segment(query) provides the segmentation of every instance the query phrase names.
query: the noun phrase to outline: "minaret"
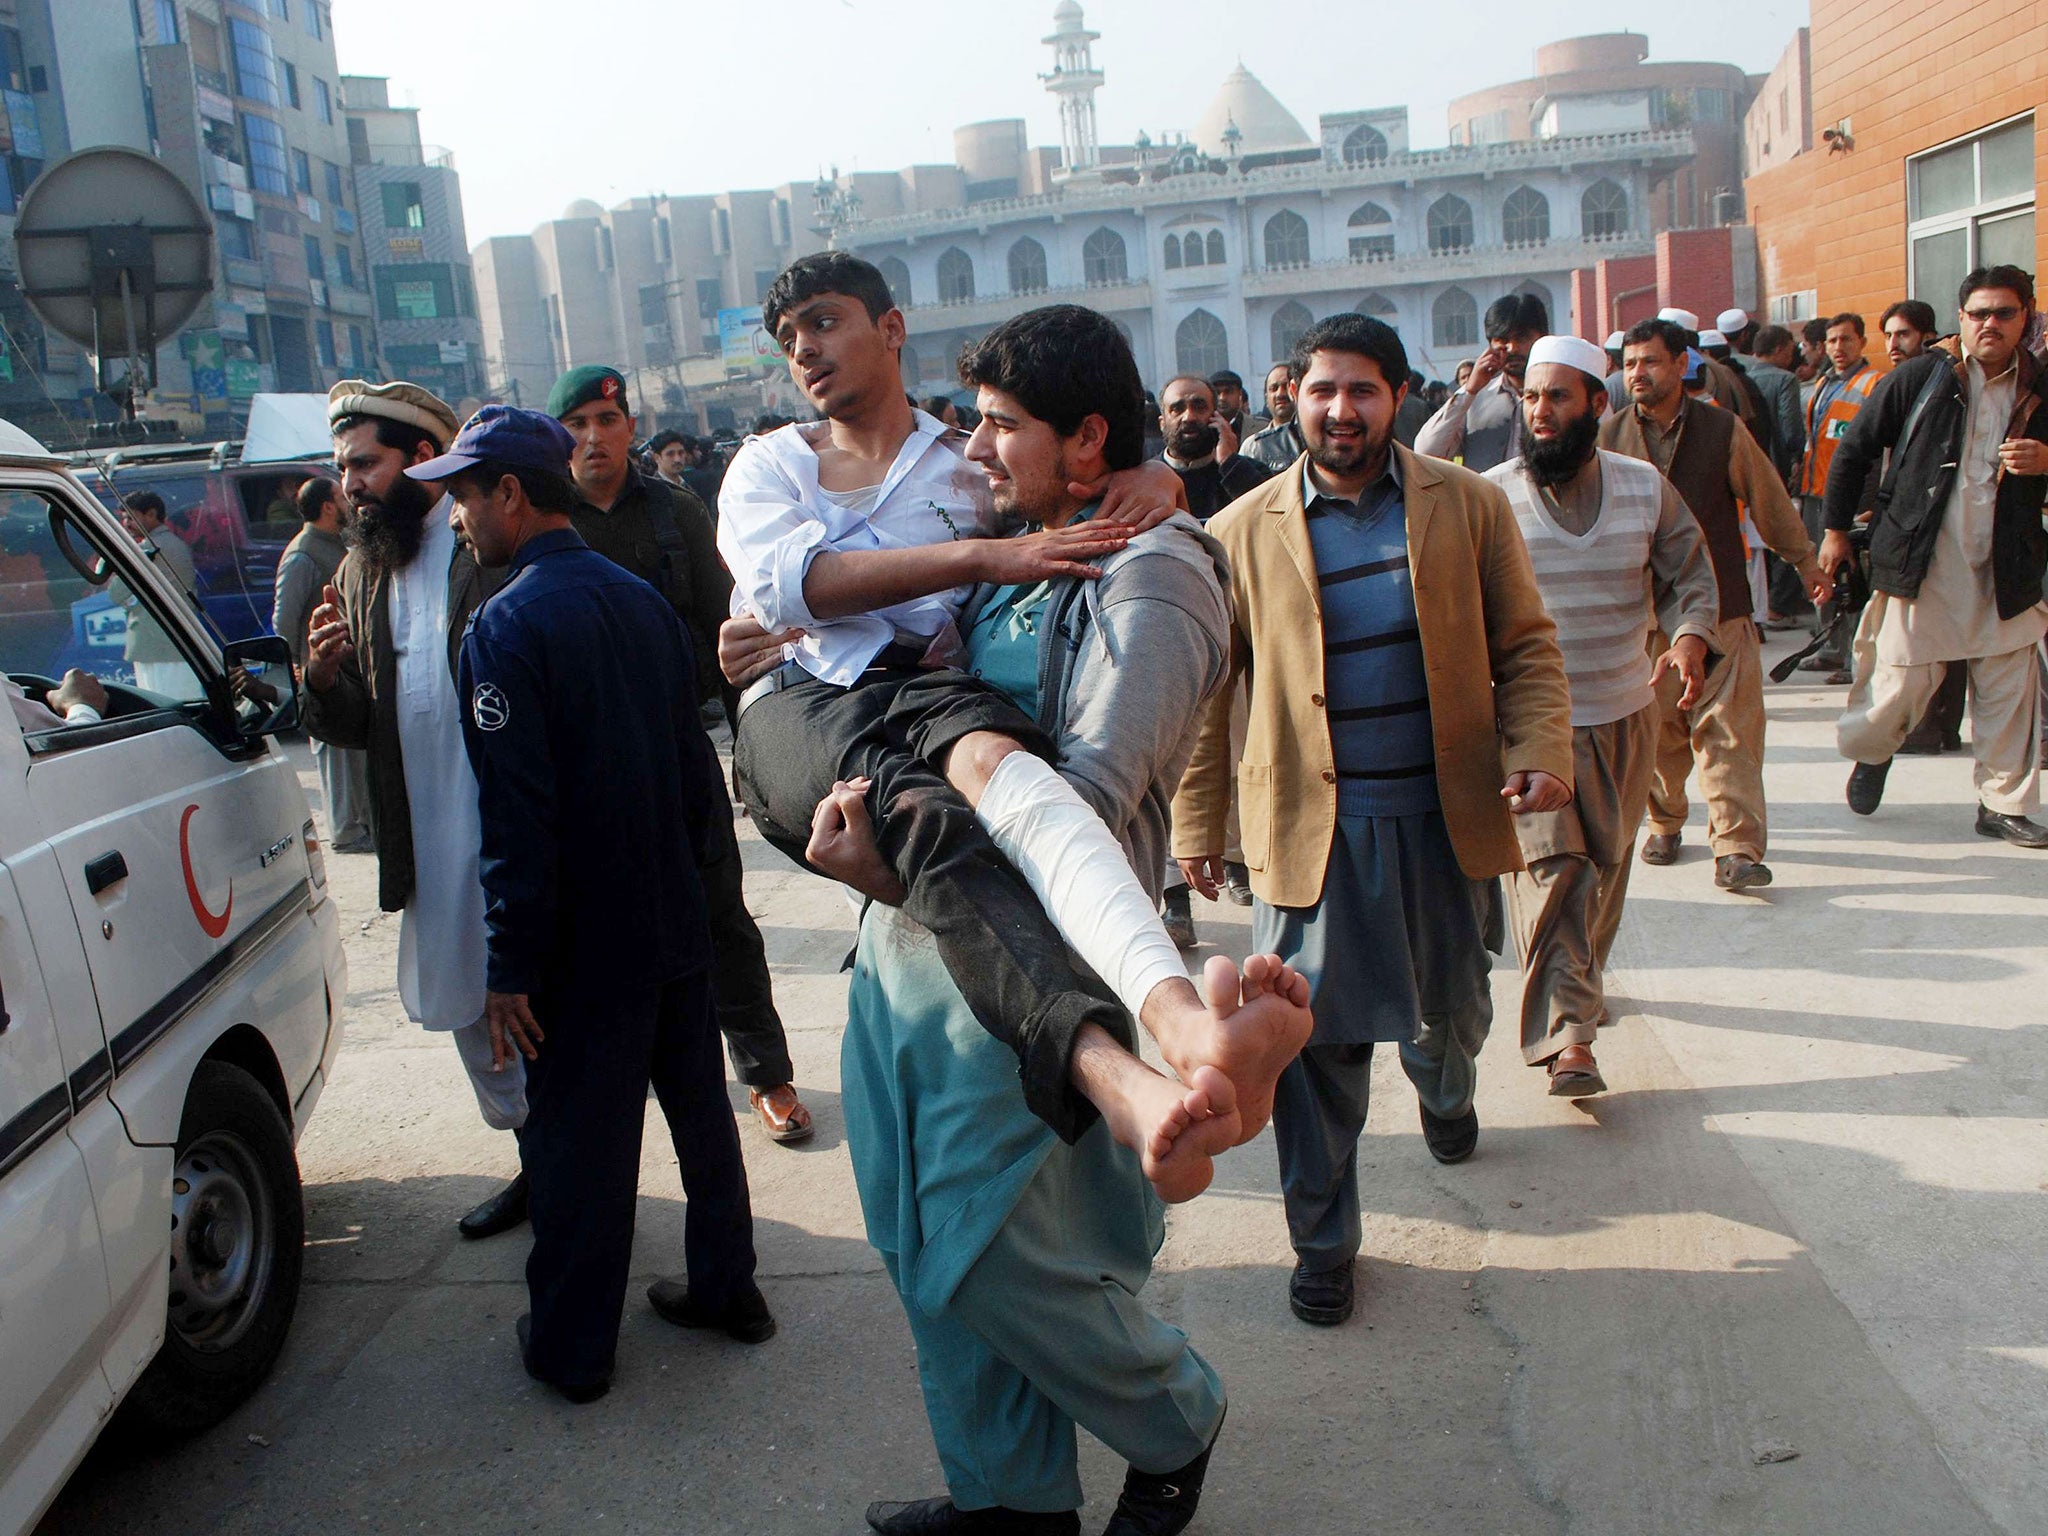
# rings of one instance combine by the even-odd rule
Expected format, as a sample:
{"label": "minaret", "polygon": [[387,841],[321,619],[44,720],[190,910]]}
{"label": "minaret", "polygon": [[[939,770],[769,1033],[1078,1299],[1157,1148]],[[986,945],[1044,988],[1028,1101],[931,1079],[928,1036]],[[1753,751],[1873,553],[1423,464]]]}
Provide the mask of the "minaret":
{"label": "minaret", "polygon": [[1103,73],[1092,64],[1091,44],[1101,36],[1085,28],[1081,5],[1075,0],[1061,0],[1054,13],[1055,32],[1042,40],[1054,49],[1054,69],[1040,78],[1059,101],[1064,172],[1069,174],[1096,169],[1099,161],[1094,95],[1103,83]]}

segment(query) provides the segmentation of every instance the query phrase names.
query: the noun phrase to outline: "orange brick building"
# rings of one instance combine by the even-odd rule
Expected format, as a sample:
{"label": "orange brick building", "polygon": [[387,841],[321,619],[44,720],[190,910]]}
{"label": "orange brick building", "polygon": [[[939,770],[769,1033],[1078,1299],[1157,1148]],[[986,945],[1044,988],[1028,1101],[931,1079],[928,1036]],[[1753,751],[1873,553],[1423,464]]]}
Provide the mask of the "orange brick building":
{"label": "orange brick building", "polygon": [[1959,280],[1972,265],[2010,260],[2038,273],[2045,249],[2038,210],[2048,173],[2048,0],[1812,0],[1810,42],[1811,148],[1745,181],[1747,210],[1756,238],[1764,313],[1773,320],[1792,321],[1853,309],[1866,315],[1874,334],[1877,316],[1895,298],[1923,297],[1952,328]]}

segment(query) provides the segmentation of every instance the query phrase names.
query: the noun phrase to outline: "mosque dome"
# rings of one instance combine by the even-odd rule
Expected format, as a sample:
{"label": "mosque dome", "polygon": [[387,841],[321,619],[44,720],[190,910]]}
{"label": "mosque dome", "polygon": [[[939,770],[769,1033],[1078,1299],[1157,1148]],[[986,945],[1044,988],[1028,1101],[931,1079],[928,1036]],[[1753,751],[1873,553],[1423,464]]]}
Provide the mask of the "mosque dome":
{"label": "mosque dome", "polygon": [[602,218],[604,211],[601,205],[595,201],[587,198],[574,200],[566,208],[562,217],[569,220]]}
{"label": "mosque dome", "polygon": [[1063,25],[1070,22],[1079,25],[1083,19],[1083,10],[1077,0],[1060,0],[1052,15],[1056,25]]}
{"label": "mosque dome", "polygon": [[1222,157],[1231,152],[1225,142],[1226,130],[1233,122],[1241,136],[1235,152],[1246,155],[1315,146],[1315,141],[1273,94],[1239,62],[1197,121],[1192,137],[1197,146],[1208,155]]}

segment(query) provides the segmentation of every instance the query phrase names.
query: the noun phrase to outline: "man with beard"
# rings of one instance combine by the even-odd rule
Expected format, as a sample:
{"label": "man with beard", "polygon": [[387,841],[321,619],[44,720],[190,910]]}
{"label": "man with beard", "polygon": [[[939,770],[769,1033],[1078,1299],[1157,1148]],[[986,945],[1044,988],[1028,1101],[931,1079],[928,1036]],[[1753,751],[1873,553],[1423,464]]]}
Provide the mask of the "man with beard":
{"label": "man with beard", "polygon": [[[1623,360],[1633,406],[1601,423],[1598,442],[1603,449],[1652,463],[1674,485],[1702,530],[1719,589],[1718,620],[1708,644],[1717,657],[1690,706],[1680,704],[1676,682],[1668,675],[1659,687],[1661,717],[1644,862],[1659,865],[1676,863],[1688,810],[1684,784],[1696,761],[1707,806],[1717,886],[1734,892],[1768,885],[1773,877],[1763,861],[1767,838],[1763,777],[1765,718],[1759,637],[1753,618],[1741,510],[1743,506],[1766,546],[1795,568],[1814,601],[1823,601],[1832,588],[1815,561],[1813,547],[1774,468],[1735,414],[1689,398],[1684,387],[1688,333],[1674,322],[1655,319],[1639,322],[1626,333]],[[1659,636],[1656,651],[1668,650],[1670,639]]]}
{"label": "man with beard", "polygon": [[[1656,739],[1655,684],[1674,669],[1685,686],[1678,707],[1691,707],[1702,685],[1720,596],[1699,527],[1673,486],[1650,465],[1596,448],[1606,396],[1604,350],[1579,338],[1552,336],[1532,347],[1523,385],[1527,431],[1519,460],[1487,472],[1513,505],[1547,610],[1555,621],[1571,693],[1574,799],[1568,807],[1521,817],[1515,826],[1528,867],[1508,877],[1509,912],[1525,974],[1520,1038],[1525,1063],[1547,1066],[1553,1096],[1581,1096],[1605,1089],[1591,1046],[1607,1018],[1603,974],[1623,910],[1634,838],[1646,810]],[[1643,644],[1644,614],[1653,609],[1673,644],[1652,663]]]}
{"label": "man with beard", "polygon": [[[1209,527],[1227,555],[1235,614],[1229,684],[1248,676],[1249,727],[1237,789],[1254,899],[1254,948],[1272,951],[1311,981],[1314,1034],[1281,1076],[1273,1117],[1290,1236],[1298,1261],[1289,1289],[1293,1312],[1310,1325],[1340,1324],[1354,1309],[1354,1262],[1362,1243],[1357,1161],[1375,1042],[1396,1043],[1419,1098],[1425,1143],[1440,1163],[1462,1162],[1477,1147],[1476,1062],[1491,1023],[1490,951],[1502,947],[1498,875],[1521,867],[1514,817],[1568,805],[1573,773],[1569,694],[1561,656],[1506,495],[1478,475],[1397,445],[1392,427],[1410,370],[1401,338],[1380,320],[1344,312],[1316,324],[1296,344],[1297,410],[1308,452],[1303,462],[1227,508]],[[1173,806],[1174,851],[1189,882],[1212,897],[1220,878],[1232,764],[1228,686],[1213,696]]]}
{"label": "man with beard", "polygon": [[[521,1061],[495,1064],[486,1014],[484,895],[479,872],[481,833],[476,782],[465,748],[455,676],[467,619],[503,579],[503,571],[485,568],[450,526],[448,506],[403,472],[442,453],[459,426],[452,408],[417,384],[345,380],[329,393],[329,416],[343,491],[353,510],[348,552],[312,615],[304,675],[307,731],[330,745],[365,751],[382,910],[401,913],[396,985],[407,1016],[429,1030],[451,1033],[487,1125],[519,1134],[528,1111]],[[523,1172],[457,1222],[464,1237],[481,1238],[508,1230],[527,1219],[527,1180]]]}
{"label": "man with beard", "polygon": [[1291,365],[1284,360],[1274,364],[1265,379],[1265,396],[1271,423],[1246,439],[1239,451],[1243,455],[1275,471],[1288,467],[1300,457],[1304,449],[1295,419]]}
{"label": "man with beard", "polygon": [[1242,378],[1234,370],[1222,369],[1211,374],[1207,381],[1213,390],[1219,425],[1228,427],[1235,443],[1256,433],[1266,422],[1251,407]]}
{"label": "man with beard", "polygon": [[[566,428],[576,444],[569,464],[581,502],[571,515],[575,530],[591,548],[656,588],[669,602],[692,641],[699,699],[725,698],[727,713],[736,721],[738,697],[717,671],[717,629],[728,611],[733,584],[717,554],[711,517],[693,493],[639,472],[630,458],[635,422],[626,405],[625,378],[612,368],[585,364],[562,375],[551,389],[546,410]],[[707,830],[712,843],[701,871],[717,963],[711,974],[718,1019],[736,1077],[748,1088],[749,1102],[771,1140],[789,1145],[809,1138],[814,1122],[797,1095],[785,1029],[774,1007],[765,950],[757,924],[745,905],[740,853],[729,815]],[[716,768],[716,751],[700,724],[685,745]]]}
{"label": "man with beard", "polygon": [[1221,427],[1215,392],[1209,382],[1195,375],[1178,375],[1161,390],[1159,423],[1164,442],[1163,460],[1181,478],[1190,512],[1202,522],[1262,482],[1274,471],[1265,464],[1236,452],[1221,452]]}
{"label": "man with beard", "polygon": [[1513,293],[1496,300],[1485,312],[1482,329],[1489,346],[1472,364],[1470,374],[1462,379],[1456,392],[1416,434],[1414,451],[1441,459],[1459,459],[1468,469],[1481,473],[1513,458],[1519,450],[1523,428],[1520,394],[1528,349],[1551,329],[1543,300],[1528,293]]}

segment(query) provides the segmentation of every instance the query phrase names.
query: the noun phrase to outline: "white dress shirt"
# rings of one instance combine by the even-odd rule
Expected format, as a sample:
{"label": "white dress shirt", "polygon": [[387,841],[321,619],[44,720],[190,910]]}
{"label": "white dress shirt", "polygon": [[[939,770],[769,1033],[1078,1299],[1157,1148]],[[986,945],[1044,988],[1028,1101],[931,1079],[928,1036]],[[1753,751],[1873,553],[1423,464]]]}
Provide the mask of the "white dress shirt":
{"label": "white dress shirt", "polygon": [[858,615],[822,621],[809,611],[803,591],[809,564],[820,549],[845,552],[918,548],[995,531],[985,475],[964,457],[965,435],[915,410],[914,425],[882,481],[872,511],[835,503],[819,486],[819,460],[812,443],[829,429],[822,424],[792,425],[747,440],[732,461],[719,493],[719,550],[734,578],[732,613],[749,615],[769,630],[802,627],[807,635],[784,653],[823,681],[849,686],[885,647],[901,637],[930,642],[946,634],[970,589],[966,586]]}

